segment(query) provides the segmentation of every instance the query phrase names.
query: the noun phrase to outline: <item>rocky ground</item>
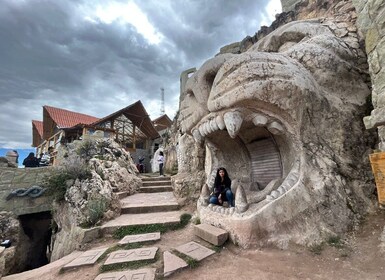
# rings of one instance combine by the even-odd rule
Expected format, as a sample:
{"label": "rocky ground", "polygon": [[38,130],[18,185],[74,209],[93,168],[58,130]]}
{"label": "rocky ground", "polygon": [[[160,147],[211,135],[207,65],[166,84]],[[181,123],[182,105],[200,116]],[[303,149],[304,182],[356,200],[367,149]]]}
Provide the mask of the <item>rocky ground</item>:
{"label": "rocky ground", "polygon": [[[308,248],[293,246],[286,250],[281,250],[270,248],[244,250],[232,244],[226,243],[220,252],[200,262],[197,267],[181,271],[170,276],[169,279],[189,280],[194,279],[267,279],[271,280],[278,279],[361,279],[385,279],[384,243],[381,239],[385,224],[385,210],[378,210],[368,216],[358,228],[346,238],[341,240],[330,240],[320,247]],[[5,280],[10,280],[14,279],[23,280],[31,279],[48,280],[56,279],[61,280],[93,280],[98,273],[98,265],[91,267],[62,273],[58,272],[65,262],[63,259],[46,266],[32,271],[17,275],[5,277]],[[190,223],[185,229],[164,234],[156,245],[163,251],[193,240],[204,243],[193,235],[193,227]],[[90,246],[95,247],[105,245],[111,245],[117,241],[107,238]],[[159,261],[152,266],[161,267],[160,261]]]}

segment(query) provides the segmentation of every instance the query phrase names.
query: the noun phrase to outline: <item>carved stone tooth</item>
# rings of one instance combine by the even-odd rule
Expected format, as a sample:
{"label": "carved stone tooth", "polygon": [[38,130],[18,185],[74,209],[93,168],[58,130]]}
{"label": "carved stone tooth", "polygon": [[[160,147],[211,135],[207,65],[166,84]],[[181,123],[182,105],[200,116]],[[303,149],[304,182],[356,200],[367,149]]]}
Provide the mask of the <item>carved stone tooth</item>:
{"label": "carved stone tooth", "polygon": [[210,127],[213,133],[214,132],[218,130],[218,126],[215,120],[216,119],[212,119],[210,122]]}
{"label": "carved stone tooth", "polygon": [[267,195],[266,198],[267,201],[272,201],[276,198],[273,198],[271,195]]}
{"label": "carved stone tooth", "polygon": [[210,192],[209,188],[207,184],[204,184],[202,188],[201,193],[199,198],[199,202],[200,200],[201,205],[205,206],[209,205],[209,202]]}
{"label": "carved stone tooth", "polygon": [[285,188],[281,185],[277,190],[278,191],[280,195],[282,195],[286,192]]}
{"label": "carved stone tooth", "polygon": [[207,121],[205,124],[205,129],[207,133],[207,135],[213,132],[212,131],[210,124],[210,121]]}
{"label": "carved stone tooth", "polygon": [[235,198],[235,206],[236,210],[238,213],[242,213],[246,211],[247,210],[249,205],[248,204],[245,191],[241,185],[240,184],[237,188]]}
{"label": "carved stone tooth", "polygon": [[233,207],[231,208],[229,208],[229,215],[231,215],[235,212],[235,208]]}
{"label": "carved stone tooth", "polygon": [[203,138],[206,134],[204,133],[204,129],[202,128],[204,128],[203,124],[201,124],[198,129],[199,129],[199,131]]}
{"label": "carved stone tooth", "polygon": [[279,192],[278,192],[274,190],[274,191],[271,192],[270,195],[272,197],[275,199],[279,197],[280,196]]}
{"label": "carved stone tooth", "polygon": [[255,114],[252,120],[253,124],[256,126],[265,126],[267,124],[268,120],[265,116],[257,114]]}
{"label": "carved stone tooth", "polygon": [[284,130],[283,126],[279,123],[275,121],[274,121],[269,124],[268,124],[267,128],[272,134],[277,135],[281,134],[285,131]]}
{"label": "carved stone tooth", "polygon": [[226,126],[224,122],[223,117],[220,115],[218,115],[215,119],[217,125],[220,130],[223,130]]}
{"label": "carved stone tooth", "polygon": [[201,143],[202,141],[202,136],[199,131],[198,129],[194,129],[192,132],[192,134],[194,139],[197,143]]}
{"label": "carved stone tooth", "polygon": [[228,132],[231,138],[235,138],[237,135],[241,127],[243,121],[243,117],[241,113],[237,111],[232,111],[224,114],[224,121]]}

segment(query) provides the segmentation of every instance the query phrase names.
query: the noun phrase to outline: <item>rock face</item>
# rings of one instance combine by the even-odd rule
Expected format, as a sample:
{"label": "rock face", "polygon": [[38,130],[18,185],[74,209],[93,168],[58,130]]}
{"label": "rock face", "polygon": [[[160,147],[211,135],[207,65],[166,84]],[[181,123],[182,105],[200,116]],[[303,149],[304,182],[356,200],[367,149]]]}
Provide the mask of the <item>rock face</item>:
{"label": "rock face", "polygon": [[22,262],[22,258],[26,256],[23,254],[22,249],[19,245],[19,241],[25,237],[22,230],[19,222],[13,214],[9,212],[2,211],[0,214],[0,241],[11,240],[12,247],[6,248],[0,255],[0,277],[8,274],[11,272],[15,272],[20,271],[17,264]]}
{"label": "rock face", "polygon": [[378,128],[379,142],[378,148],[383,151],[385,151],[385,58],[385,42],[384,38],[385,34],[384,16],[385,12],[385,1],[378,1],[373,0],[363,1],[354,0],[353,2],[359,15],[357,21],[357,25],[365,36],[366,50],[368,57],[369,68],[373,86],[372,89],[372,101],[374,109],[371,111],[370,115],[364,118],[365,125],[367,129]]}
{"label": "rock face", "polygon": [[90,235],[95,234],[91,231],[87,230],[81,227],[88,227],[99,224],[103,220],[108,220],[120,214],[120,206],[117,195],[113,191],[115,188],[117,192],[125,191],[131,194],[135,192],[140,187],[141,181],[137,175],[137,170],[129,154],[116,143],[109,140],[99,140],[86,142],[78,141],[72,143],[65,149],[60,150],[58,158],[58,173],[73,168],[86,168],[89,172],[89,176],[85,179],[68,180],[66,183],[68,186],[65,195],[65,201],[61,201],[55,205],[54,218],[57,225],[57,231],[53,238],[53,249],[51,257],[51,261],[56,260],[78,248],[88,241]]}
{"label": "rock face", "polygon": [[[205,204],[206,197],[198,200],[198,210],[201,221],[221,227],[230,232],[231,240],[244,247],[274,245],[284,248],[290,242],[309,245],[318,242],[330,235],[340,235],[347,231],[371,206],[370,195],[374,188],[368,162],[371,142],[362,123],[362,118],[367,108],[366,100],[369,94],[366,58],[359,42],[359,37],[351,23],[332,18],[291,22],[274,30],[239,54],[223,53],[207,61],[186,83],[181,94],[180,112],[179,119],[183,135],[179,139],[180,154],[185,155],[191,154],[191,136],[196,141],[199,153],[205,157],[204,165],[195,165],[190,174],[206,173],[206,184],[211,188],[216,169],[222,166],[226,167],[232,180],[232,189],[240,206],[231,209]],[[343,4],[337,9],[335,5],[328,8],[333,11],[347,8]],[[346,12],[345,18],[350,18],[352,12]]]}

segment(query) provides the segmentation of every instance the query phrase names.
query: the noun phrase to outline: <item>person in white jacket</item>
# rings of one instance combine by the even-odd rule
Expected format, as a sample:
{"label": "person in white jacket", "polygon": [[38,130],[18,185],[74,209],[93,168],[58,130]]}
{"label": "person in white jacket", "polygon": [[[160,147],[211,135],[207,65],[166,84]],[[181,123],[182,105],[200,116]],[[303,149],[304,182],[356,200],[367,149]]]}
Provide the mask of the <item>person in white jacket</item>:
{"label": "person in white jacket", "polygon": [[159,152],[158,160],[159,166],[159,170],[160,176],[164,176],[163,171],[164,160],[164,156],[162,151]]}

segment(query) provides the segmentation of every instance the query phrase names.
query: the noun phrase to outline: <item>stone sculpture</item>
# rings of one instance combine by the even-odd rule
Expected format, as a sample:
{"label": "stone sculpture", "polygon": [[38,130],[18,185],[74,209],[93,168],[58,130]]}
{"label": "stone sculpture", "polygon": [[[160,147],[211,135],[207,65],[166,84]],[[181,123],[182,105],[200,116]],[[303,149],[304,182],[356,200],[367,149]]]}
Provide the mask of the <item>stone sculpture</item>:
{"label": "stone sculpture", "polygon": [[[308,245],[319,242],[328,235],[339,235],[348,230],[359,217],[367,211],[372,202],[368,197],[373,189],[367,157],[369,150],[362,121],[370,91],[365,81],[367,77],[359,67],[357,53],[363,52],[335,35],[330,21],[308,20],[289,23],[271,33],[240,54],[220,54],[209,60],[187,80],[181,94],[179,119],[182,135],[179,142],[181,148],[187,136],[193,137],[201,149],[206,149],[205,173],[207,178],[197,205],[201,221],[221,227],[229,231],[232,241],[244,247],[273,244],[284,248],[291,242]],[[226,167],[232,180],[232,190],[236,194],[235,209],[208,205],[208,198],[216,169],[221,166]]]}

